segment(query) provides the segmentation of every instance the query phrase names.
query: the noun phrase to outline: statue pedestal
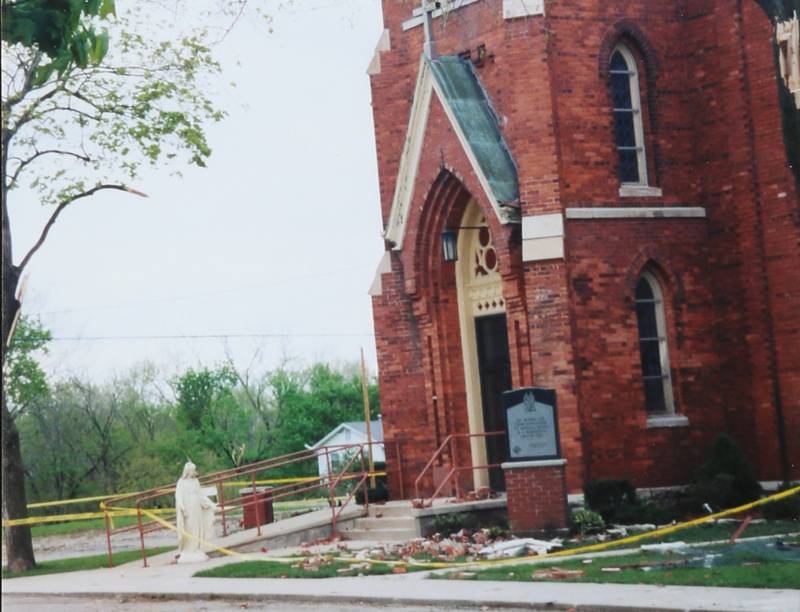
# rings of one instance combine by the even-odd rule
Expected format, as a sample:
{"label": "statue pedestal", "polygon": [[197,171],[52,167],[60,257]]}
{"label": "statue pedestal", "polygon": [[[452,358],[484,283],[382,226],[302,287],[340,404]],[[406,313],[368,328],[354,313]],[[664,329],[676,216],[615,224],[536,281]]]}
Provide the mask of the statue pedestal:
{"label": "statue pedestal", "polygon": [[511,531],[516,535],[539,535],[545,532],[567,529],[568,523],[567,493],[565,475],[566,459],[552,459],[547,460],[506,462],[501,465],[505,476],[509,524]]}

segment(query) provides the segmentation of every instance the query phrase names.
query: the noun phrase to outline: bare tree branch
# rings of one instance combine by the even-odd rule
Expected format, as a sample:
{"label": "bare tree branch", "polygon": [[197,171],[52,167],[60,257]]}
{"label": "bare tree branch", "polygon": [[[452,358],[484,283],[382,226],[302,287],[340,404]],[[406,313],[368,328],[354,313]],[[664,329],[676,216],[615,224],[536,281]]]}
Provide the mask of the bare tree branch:
{"label": "bare tree branch", "polygon": [[34,254],[40,249],[47,237],[50,230],[55,223],[58,217],[65,208],[76,201],[83,198],[89,197],[103,190],[115,190],[129,192],[143,197],[147,197],[146,195],[121,184],[100,184],[86,191],[76,194],[61,202],[56,208],[46,223],[37,241],[26,254],[18,265],[17,270],[22,272]]}
{"label": "bare tree branch", "polygon": [[[44,155],[53,154],[71,156],[88,163],[92,161],[87,155],[64,150],[52,149],[47,150],[39,151],[38,150],[33,155],[26,159],[19,161],[19,164],[11,176],[9,183],[9,187],[13,186],[17,181],[18,176],[24,167],[31,163],[37,158]],[[16,160],[20,158],[12,158]]]}

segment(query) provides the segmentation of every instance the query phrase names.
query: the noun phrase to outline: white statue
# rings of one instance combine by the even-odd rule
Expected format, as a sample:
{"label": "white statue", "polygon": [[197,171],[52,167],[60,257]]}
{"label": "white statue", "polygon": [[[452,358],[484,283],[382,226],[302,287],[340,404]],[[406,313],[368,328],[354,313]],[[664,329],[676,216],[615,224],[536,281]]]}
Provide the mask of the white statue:
{"label": "white statue", "polygon": [[190,563],[204,561],[208,559],[206,552],[208,548],[207,544],[214,535],[214,513],[217,505],[204,494],[197,476],[196,465],[189,461],[185,464],[182,477],[178,480],[175,493],[178,535],[179,535],[179,552],[178,563]]}

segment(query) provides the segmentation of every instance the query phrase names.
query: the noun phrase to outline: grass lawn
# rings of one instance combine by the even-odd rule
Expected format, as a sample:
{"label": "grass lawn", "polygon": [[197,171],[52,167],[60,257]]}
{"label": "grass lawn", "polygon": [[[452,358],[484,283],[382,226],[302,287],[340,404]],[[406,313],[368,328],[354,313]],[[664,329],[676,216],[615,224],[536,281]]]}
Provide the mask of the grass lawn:
{"label": "grass lawn", "polygon": [[[711,541],[728,540],[739,526],[740,522],[734,523],[709,523],[684,529],[665,535],[645,539],[632,545],[637,546],[641,544],[651,544],[682,541],[688,543]],[[782,520],[751,524],[747,528],[739,537],[746,538],[793,533],[800,532],[800,521]],[[590,539],[582,541],[580,540],[564,541],[564,548],[568,549],[581,547],[595,542]],[[630,531],[629,535],[636,535],[641,532]]]}
{"label": "grass lawn", "polygon": [[[709,523],[689,528],[655,538],[644,543],[671,542],[697,542],[729,539],[740,525],[738,522],[717,524]],[[763,523],[750,524],[740,536],[744,538],[800,532],[800,521],[780,520],[782,521],[770,521]]]}
{"label": "grass lawn", "polygon": [[[34,569],[13,573],[8,571],[5,566],[2,570],[2,579],[13,578],[79,571],[108,567],[108,558],[106,554],[100,554],[40,562]],[[114,553],[115,566],[142,558],[141,553],[138,549]],[[160,554],[174,549],[174,547],[155,547],[147,550],[148,557]]]}
{"label": "grass lawn", "polygon": [[[353,567],[353,564],[334,559],[324,563],[316,569],[307,569],[296,567],[292,564],[275,561],[260,560],[229,564],[216,568],[204,570],[193,575],[197,577],[250,578],[323,578],[364,575],[383,575],[393,573],[393,566],[380,563],[369,564],[368,566],[355,568],[346,572],[338,571]],[[407,571],[419,571],[409,565]]]}
{"label": "grass lawn", "polygon": [[[431,577],[439,579],[457,579],[534,582],[559,580],[573,582],[734,587],[767,588],[789,588],[800,589],[800,562],[776,561],[772,555],[763,555],[754,550],[737,555],[735,563],[705,567],[690,567],[680,566],[685,557],[677,554],[640,553],[615,557],[595,557],[589,565],[577,560],[548,564],[535,564],[495,567],[483,570],[458,571]],[[603,568],[619,568],[619,571],[604,571]],[[721,551],[726,547],[715,548]],[[654,566],[662,564],[660,568]]]}

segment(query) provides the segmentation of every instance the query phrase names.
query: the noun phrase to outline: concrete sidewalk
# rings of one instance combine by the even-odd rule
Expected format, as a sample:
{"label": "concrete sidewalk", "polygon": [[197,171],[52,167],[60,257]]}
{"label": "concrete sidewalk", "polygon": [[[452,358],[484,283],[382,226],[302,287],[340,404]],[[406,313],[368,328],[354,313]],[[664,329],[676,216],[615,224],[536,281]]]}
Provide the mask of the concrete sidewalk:
{"label": "concrete sidewalk", "polygon": [[800,612],[800,590],[784,590],[563,583],[533,583],[426,580],[425,573],[383,576],[316,579],[255,579],[193,578],[197,571],[237,561],[237,558],[219,558],[195,565],[166,565],[173,552],[155,559],[153,566],[144,569],[138,562],[116,568],[2,580],[2,594],[94,596],[132,596],[195,601],[217,599],[247,600],[263,602],[280,601],[318,602],[320,611],[332,603],[363,602],[375,605],[402,604],[442,607],[462,606],[544,607],[585,610],[686,610]]}

